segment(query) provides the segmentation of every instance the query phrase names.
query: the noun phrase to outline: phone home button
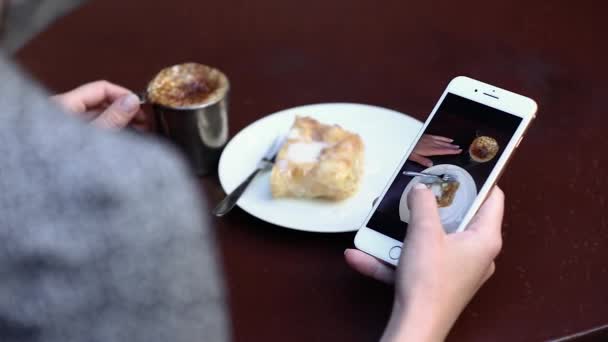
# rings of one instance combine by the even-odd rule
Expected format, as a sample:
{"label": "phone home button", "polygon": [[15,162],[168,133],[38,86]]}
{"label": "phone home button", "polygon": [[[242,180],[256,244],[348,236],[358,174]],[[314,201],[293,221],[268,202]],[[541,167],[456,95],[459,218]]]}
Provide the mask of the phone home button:
{"label": "phone home button", "polygon": [[394,260],[398,260],[400,256],[402,248],[398,246],[395,246],[391,248],[389,252],[389,257]]}

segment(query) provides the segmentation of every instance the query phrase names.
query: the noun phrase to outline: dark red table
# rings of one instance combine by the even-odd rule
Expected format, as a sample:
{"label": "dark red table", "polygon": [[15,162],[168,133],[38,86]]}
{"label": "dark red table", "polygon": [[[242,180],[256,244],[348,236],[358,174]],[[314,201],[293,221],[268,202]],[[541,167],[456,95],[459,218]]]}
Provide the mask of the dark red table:
{"label": "dark red table", "polygon": [[[18,58],[27,70],[53,90],[65,90],[86,81],[105,78],[139,90],[153,74],[163,66],[191,60],[218,66],[229,74],[233,87],[230,122],[232,135],[258,118],[280,109],[309,103],[345,101],[375,104],[399,110],[424,120],[448,81],[456,75],[467,75],[534,97],[540,105],[539,116],[501,182],[508,201],[504,229],[504,250],[497,262],[497,272],[461,316],[449,339],[456,341],[536,341],[565,335],[608,323],[608,181],[604,174],[608,166],[608,82],[605,15],[608,5],[599,0],[559,1],[524,0],[500,1],[373,1],[369,0],[299,1],[272,0],[174,1],[149,0],[141,1],[95,0],[54,25],[19,52]],[[342,250],[352,245],[353,234],[317,235],[279,229],[237,210],[224,219],[209,218],[217,231],[229,292],[235,341],[369,341],[379,338],[391,307],[391,289],[353,273],[342,260]],[[224,196],[215,177],[201,179],[201,187],[211,204]]]}

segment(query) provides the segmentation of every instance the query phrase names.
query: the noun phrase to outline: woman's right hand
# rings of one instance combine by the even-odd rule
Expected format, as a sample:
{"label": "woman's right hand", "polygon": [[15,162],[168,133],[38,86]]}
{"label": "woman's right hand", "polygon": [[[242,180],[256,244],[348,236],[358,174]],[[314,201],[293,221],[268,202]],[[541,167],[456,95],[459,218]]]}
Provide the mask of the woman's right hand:
{"label": "woman's right hand", "polygon": [[411,191],[408,201],[412,215],[399,264],[396,272],[380,261],[360,251],[348,249],[345,253],[346,260],[352,267],[365,275],[387,282],[395,281],[396,285],[393,311],[383,339],[387,341],[442,341],[462,311],[478,290],[493,273],[495,269],[494,260],[500,251],[502,243],[501,229],[503,213],[504,194],[498,187],[494,188],[465,231],[451,234],[446,234],[440,221],[436,200],[432,192],[423,185]]}

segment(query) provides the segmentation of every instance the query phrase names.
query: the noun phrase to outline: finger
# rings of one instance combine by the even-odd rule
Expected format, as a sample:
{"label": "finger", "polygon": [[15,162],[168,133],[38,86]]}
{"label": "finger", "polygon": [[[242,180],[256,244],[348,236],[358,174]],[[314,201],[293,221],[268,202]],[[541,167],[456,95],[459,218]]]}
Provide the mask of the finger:
{"label": "finger", "polygon": [[86,110],[88,111],[78,113],[78,117],[88,122],[96,118],[100,115],[103,110]]}
{"label": "finger", "polygon": [[441,141],[445,142],[450,143],[454,141],[453,139],[441,136],[433,135],[428,134],[427,136],[430,138],[431,138],[436,141]]}
{"label": "finger", "polygon": [[496,267],[494,261],[492,261],[485,271],[485,272],[477,285],[477,290],[478,290],[492,277],[495,272]]}
{"label": "finger", "polygon": [[433,193],[423,183],[417,183],[412,189],[408,195],[408,205],[410,209],[410,223],[408,230],[407,238],[415,239],[418,235],[429,234],[438,234],[442,236],[445,234],[440,220],[436,199]]}
{"label": "finger", "polygon": [[395,277],[395,272],[392,268],[373,257],[361,251],[354,249],[346,249],[344,253],[347,264],[356,271],[368,277],[390,284],[394,283]]}
{"label": "finger", "polygon": [[426,167],[429,167],[433,166],[433,162],[428,158],[422,156],[416,153],[412,153],[409,158],[410,160],[420,164]]}
{"label": "finger", "polygon": [[494,260],[490,265],[485,274],[484,279],[482,283],[484,283],[495,273],[496,267]]}
{"label": "finger", "polygon": [[95,81],[97,82],[88,83],[79,87],[60,96],[55,97],[64,105],[74,111],[79,112],[83,112],[91,108],[97,107],[107,102],[113,103],[120,97],[131,93],[131,91],[125,88],[106,81]]}
{"label": "finger", "polygon": [[445,142],[441,141],[434,141],[433,144],[435,146],[447,148],[452,149],[460,149],[460,146]]}
{"label": "finger", "polygon": [[462,149],[456,149],[441,147],[431,147],[425,155],[428,156],[449,155],[454,155],[462,153]]}
{"label": "finger", "polygon": [[494,187],[491,192],[470,223],[468,229],[479,234],[484,240],[484,244],[489,250],[491,255],[495,256],[499,253],[502,246],[502,220],[504,212],[504,194],[500,188]]}
{"label": "finger", "polygon": [[138,113],[140,109],[139,97],[131,93],[120,98],[116,101],[95,119],[92,123],[99,127],[113,129],[124,128]]}
{"label": "finger", "polygon": [[105,103],[112,103],[124,96],[132,93],[130,90],[112,83],[105,81],[96,81],[82,86],[80,91],[83,100],[87,106],[87,107]]}
{"label": "finger", "polygon": [[489,228],[493,229],[495,233],[500,232],[500,223],[501,225],[504,211],[504,193],[499,187],[495,186],[490,192],[483,204],[481,206],[476,214],[471,221],[471,230],[482,231],[486,231],[490,230]]}

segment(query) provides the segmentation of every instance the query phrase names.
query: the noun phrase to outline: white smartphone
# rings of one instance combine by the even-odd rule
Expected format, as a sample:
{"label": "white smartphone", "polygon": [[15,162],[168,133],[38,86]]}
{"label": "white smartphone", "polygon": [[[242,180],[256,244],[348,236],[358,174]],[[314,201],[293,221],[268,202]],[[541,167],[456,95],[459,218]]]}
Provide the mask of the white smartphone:
{"label": "white smartphone", "polygon": [[[439,212],[444,229],[449,233],[462,231],[477,211],[500,176],[510,157],[521,141],[527,128],[535,116],[537,104],[531,99],[467,77],[456,77],[449,84],[428,118],[415,141],[406,153],[399,166],[355,237],[355,246],[362,251],[396,266],[401,253],[402,243],[407,232],[409,209],[407,205],[407,195],[415,183],[422,182],[432,189],[438,201]],[[443,176],[448,175],[448,182],[431,175]],[[424,166],[430,160],[433,164]]]}

